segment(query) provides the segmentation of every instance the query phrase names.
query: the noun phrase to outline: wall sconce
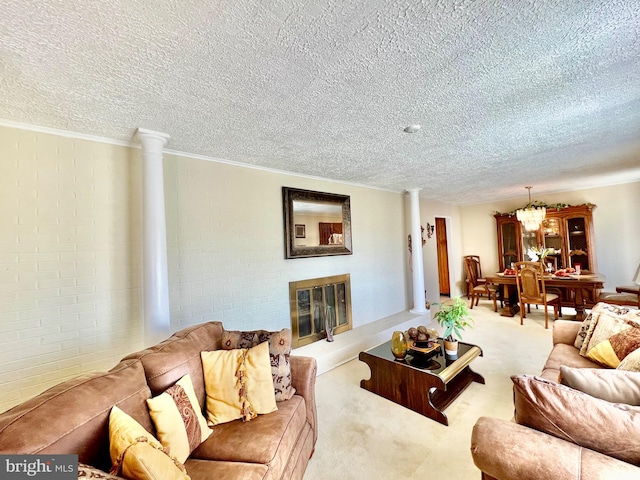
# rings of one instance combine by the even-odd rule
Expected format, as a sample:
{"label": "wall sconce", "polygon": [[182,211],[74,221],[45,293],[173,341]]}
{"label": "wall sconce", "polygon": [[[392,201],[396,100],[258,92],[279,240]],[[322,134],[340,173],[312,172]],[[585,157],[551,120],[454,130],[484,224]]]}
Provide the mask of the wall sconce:
{"label": "wall sconce", "polygon": [[427,233],[427,238],[431,238],[434,232],[435,228],[435,226],[430,224],[431,223],[427,223],[426,229]]}
{"label": "wall sconce", "polygon": [[[426,245],[426,241],[424,238],[424,234],[425,228],[421,226],[421,234],[422,246]],[[409,252],[413,253],[412,252],[412,242],[411,235],[408,235],[408,246]],[[429,224],[427,224],[427,232],[430,239],[429,228]],[[431,232],[433,231],[433,227],[430,228],[432,228]]]}

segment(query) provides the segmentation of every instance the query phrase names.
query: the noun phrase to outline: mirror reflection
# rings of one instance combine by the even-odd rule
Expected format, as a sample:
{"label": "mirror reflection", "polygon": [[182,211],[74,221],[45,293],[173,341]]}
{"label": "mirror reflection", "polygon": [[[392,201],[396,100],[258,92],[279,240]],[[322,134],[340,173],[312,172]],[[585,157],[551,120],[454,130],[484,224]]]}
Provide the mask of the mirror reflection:
{"label": "mirror reflection", "polygon": [[311,191],[283,187],[283,201],[285,225],[286,258],[351,254],[350,197],[345,195]]}
{"label": "mirror reflection", "polygon": [[343,245],[342,205],[338,203],[303,201],[293,201],[293,215],[295,227],[295,246]]}

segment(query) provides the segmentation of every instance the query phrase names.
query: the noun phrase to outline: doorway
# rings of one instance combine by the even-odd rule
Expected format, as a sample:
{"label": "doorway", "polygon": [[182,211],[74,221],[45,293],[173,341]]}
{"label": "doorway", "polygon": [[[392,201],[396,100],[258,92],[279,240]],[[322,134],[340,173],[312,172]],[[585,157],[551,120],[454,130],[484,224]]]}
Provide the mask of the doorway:
{"label": "doorway", "polygon": [[447,229],[445,218],[437,217],[435,219],[435,228],[437,247],[437,253],[438,273],[440,296],[450,296],[451,292],[449,276],[449,268]]}

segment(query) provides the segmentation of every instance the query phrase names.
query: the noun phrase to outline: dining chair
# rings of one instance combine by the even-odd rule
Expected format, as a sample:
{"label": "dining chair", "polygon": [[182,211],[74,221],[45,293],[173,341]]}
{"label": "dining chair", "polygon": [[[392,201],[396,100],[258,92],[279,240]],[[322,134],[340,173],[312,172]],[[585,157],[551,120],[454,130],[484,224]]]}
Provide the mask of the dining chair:
{"label": "dining chair", "polygon": [[627,306],[632,306],[640,308],[640,294],[631,292],[602,292],[597,298],[597,302],[603,302],[616,305]]}
{"label": "dining chair", "polygon": [[[495,285],[486,283],[486,279],[481,277],[481,269],[479,256],[475,255],[463,256],[464,260],[466,273],[467,293],[467,297],[471,299],[470,304],[470,308],[473,309],[474,303],[477,307],[481,295],[485,295],[493,301],[494,311],[497,312],[497,303],[499,292],[499,287]],[[501,300],[501,307],[502,305],[502,298]]]}
{"label": "dining chair", "polygon": [[[486,280],[482,276],[481,266],[480,261],[480,257],[477,255],[468,255],[462,257],[465,265],[465,272],[467,268],[467,262],[471,262],[470,265],[475,271],[474,275],[477,283],[486,283]],[[471,298],[471,291],[473,287],[469,274],[467,272],[467,278],[465,279],[466,287],[466,294],[467,298]]]}
{"label": "dining chair", "polygon": [[621,286],[616,287],[616,292],[604,292],[600,293],[597,299],[599,301],[612,304],[627,306],[634,306],[640,308],[640,265],[639,265],[635,275],[634,281],[635,285]]}
{"label": "dining chair", "polygon": [[522,326],[526,313],[525,309],[527,305],[542,305],[544,309],[545,319],[545,329],[548,328],[548,315],[547,306],[551,305],[554,309],[554,319],[558,319],[560,302],[560,297],[556,294],[546,292],[544,277],[544,268],[541,262],[532,262],[524,261],[515,263],[516,276],[516,280],[520,309],[520,318]]}

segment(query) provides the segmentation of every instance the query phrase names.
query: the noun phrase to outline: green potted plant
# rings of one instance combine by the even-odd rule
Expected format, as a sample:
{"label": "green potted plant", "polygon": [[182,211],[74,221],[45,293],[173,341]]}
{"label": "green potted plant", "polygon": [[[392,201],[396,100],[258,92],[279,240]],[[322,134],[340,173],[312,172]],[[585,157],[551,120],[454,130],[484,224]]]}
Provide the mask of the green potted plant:
{"label": "green potted plant", "polygon": [[464,300],[460,296],[443,303],[435,303],[435,305],[439,305],[440,309],[436,312],[434,316],[438,323],[444,328],[443,337],[445,349],[445,353],[449,355],[457,355],[458,347],[458,339],[462,341],[462,331],[473,326],[473,320],[470,316],[469,310]]}

